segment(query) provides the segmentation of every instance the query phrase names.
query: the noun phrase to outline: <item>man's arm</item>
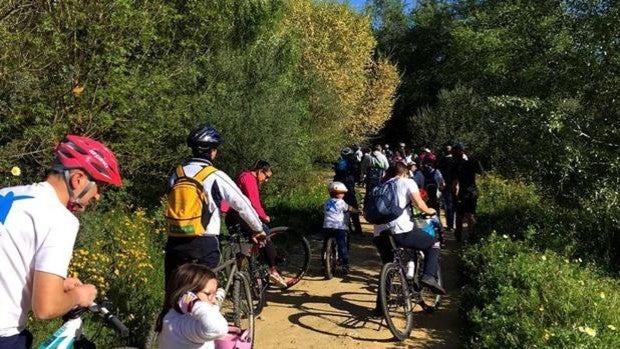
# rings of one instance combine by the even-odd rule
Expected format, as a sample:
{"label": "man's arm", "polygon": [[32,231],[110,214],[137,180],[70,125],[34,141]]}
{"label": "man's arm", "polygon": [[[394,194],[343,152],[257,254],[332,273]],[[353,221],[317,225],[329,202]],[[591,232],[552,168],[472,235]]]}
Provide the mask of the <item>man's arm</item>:
{"label": "man's arm", "polygon": [[239,213],[239,215],[249,226],[254,232],[263,232],[263,227],[258,215],[252,206],[248,198],[243,194],[238,186],[223,172],[218,170],[212,176],[217,183],[223,200],[227,201],[232,208]]}
{"label": "man's arm", "polygon": [[63,315],[77,305],[85,307],[91,305],[97,294],[95,286],[88,284],[85,285],[80,283],[79,285],[75,282],[65,290],[65,279],[57,275],[40,271],[34,271],[32,302],[32,309],[37,319],[46,320],[55,318]]}

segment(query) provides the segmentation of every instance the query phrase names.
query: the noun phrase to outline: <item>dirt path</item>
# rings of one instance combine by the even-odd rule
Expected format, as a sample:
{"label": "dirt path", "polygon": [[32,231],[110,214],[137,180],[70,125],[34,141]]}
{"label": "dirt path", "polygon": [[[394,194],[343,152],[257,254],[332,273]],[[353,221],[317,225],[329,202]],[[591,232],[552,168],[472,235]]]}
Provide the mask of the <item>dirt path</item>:
{"label": "dirt path", "polygon": [[401,343],[394,341],[389,330],[381,319],[372,315],[376,297],[381,263],[372,241],[372,225],[363,224],[364,236],[351,239],[350,255],[351,273],[344,278],[335,277],[331,280],[324,280],[320,258],[321,241],[311,241],[313,257],[308,276],[291,290],[284,293],[272,293],[267,295],[268,305],[257,319],[256,338],[255,348],[261,349],[274,348],[282,349],[289,348],[461,348],[459,332],[462,325],[458,315],[457,260],[456,252],[457,244],[452,235],[448,233],[446,249],[442,250],[441,261],[445,288],[449,294],[442,302],[442,307],[433,314],[417,314],[414,331],[409,339]]}

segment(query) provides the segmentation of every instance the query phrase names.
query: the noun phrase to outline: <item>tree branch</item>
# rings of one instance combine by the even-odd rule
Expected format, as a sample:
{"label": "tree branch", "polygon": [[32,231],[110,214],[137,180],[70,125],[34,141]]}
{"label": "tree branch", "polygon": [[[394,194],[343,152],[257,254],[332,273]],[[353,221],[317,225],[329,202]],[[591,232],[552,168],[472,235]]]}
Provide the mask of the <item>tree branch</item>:
{"label": "tree branch", "polygon": [[29,4],[17,4],[12,8],[10,9],[5,13],[1,15],[0,16],[0,21],[2,21],[4,20],[14,13],[15,13],[21,10],[22,9],[29,7],[31,7],[34,5],[31,3]]}

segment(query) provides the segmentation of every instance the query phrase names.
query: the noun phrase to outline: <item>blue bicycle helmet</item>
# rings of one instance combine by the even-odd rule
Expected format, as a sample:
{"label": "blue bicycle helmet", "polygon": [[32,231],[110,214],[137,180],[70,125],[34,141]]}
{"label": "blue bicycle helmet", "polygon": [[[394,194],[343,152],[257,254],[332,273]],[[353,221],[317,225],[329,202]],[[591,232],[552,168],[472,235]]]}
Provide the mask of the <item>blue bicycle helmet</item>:
{"label": "blue bicycle helmet", "polygon": [[213,148],[217,148],[223,141],[222,137],[216,129],[212,126],[208,124],[202,124],[191,131],[187,138],[187,145],[194,150],[205,150]]}

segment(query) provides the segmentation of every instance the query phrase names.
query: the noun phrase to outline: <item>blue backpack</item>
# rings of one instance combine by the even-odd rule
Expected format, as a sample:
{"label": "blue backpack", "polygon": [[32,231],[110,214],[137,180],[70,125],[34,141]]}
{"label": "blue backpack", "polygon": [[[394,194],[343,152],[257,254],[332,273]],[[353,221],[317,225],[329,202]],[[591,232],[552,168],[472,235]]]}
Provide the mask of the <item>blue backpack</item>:
{"label": "blue backpack", "polygon": [[392,221],[399,217],[403,212],[405,210],[398,205],[398,200],[396,180],[393,179],[375,187],[366,197],[364,201],[363,217],[371,224],[384,224]]}

